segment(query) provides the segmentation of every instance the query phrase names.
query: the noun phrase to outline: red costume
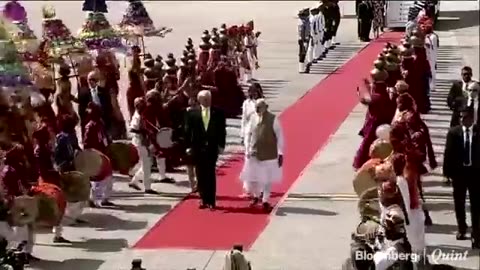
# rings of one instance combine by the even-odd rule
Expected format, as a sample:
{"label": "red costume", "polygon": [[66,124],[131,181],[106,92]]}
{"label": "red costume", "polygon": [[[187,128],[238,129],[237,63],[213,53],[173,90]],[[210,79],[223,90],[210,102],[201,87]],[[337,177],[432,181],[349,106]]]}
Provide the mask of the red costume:
{"label": "red costume", "polygon": [[29,179],[30,176],[29,169],[26,165],[25,153],[25,149],[20,145],[16,145],[6,153],[5,160],[5,165],[1,173],[0,177],[7,200],[12,200],[14,197],[23,195],[27,193],[31,186],[31,179]]}
{"label": "red costume", "polygon": [[358,133],[364,138],[356,154],[353,165],[355,169],[359,169],[364,163],[370,159],[369,154],[371,145],[376,139],[376,131],[379,126],[383,124],[390,124],[393,118],[395,108],[394,103],[390,98],[386,88],[386,84],[383,82],[375,82],[372,87],[371,100],[368,106],[367,114],[363,128]]}
{"label": "red costume", "polygon": [[132,117],[135,111],[134,104],[134,100],[138,97],[143,97],[145,96],[144,87],[142,87],[142,82],[137,72],[133,70],[132,70],[130,71],[129,72],[129,86],[126,92],[128,110],[130,114],[130,117]]}
{"label": "red costume", "polygon": [[215,84],[217,91],[213,97],[213,102],[214,106],[221,108],[225,113],[227,117],[233,117],[237,116],[241,114],[243,101],[245,100],[245,96],[242,89],[238,84],[237,76],[234,70],[226,63],[226,59],[223,59],[218,65],[214,72],[214,76]]}
{"label": "red costume", "polygon": [[430,86],[429,86],[431,75],[431,71],[429,62],[427,58],[426,51],[425,47],[415,47],[415,56],[413,62],[413,67],[411,72],[413,76],[412,80],[413,80],[412,84],[408,82],[410,88],[410,92],[415,101],[417,105],[418,112],[423,114],[428,112],[430,110],[429,91]]}
{"label": "red costume", "polygon": [[84,148],[87,149],[92,148],[104,153],[106,152],[106,148],[108,145],[108,137],[106,133],[105,127],[101,119],[101,113],[99,108],[95,105],[92,102],[89,106],[89,121],[86,126],[83,141]]}

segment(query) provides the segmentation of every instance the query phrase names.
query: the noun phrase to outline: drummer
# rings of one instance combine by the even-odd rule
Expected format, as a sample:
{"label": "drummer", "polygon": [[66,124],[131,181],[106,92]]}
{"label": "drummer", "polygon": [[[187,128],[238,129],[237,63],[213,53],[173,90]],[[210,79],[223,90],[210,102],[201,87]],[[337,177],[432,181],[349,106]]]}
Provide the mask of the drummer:
{"label": "drummer", "polygon": [[[35,141],[35,145],[34,152],[36,159],[37,168],[42,181],[44,182],[53,184],[60,187],[60,176],[58,172],[54,169],[53,154],[52,148],[50,145],[50,133],[46,125],[42,125],[33,133],[33,137]],[[54,237],[53,242],[56,243],[72,243],[63,237],[63,227],[61,223],[53,228]],[[67,204],[67,211],[70,212],[68,209],[72,208],[72,205]],[[63,219],[67,219],[66,215]]]}
{"label": "drummer", "polygon": [[[27,194],[31,187],[31,182],[28,178],[29,173],[26,164],[25,150],[20,144],[16,144],[6,153],[5,158],[3,171],[1,172],[0,179],[2,179],[2,183],[4,188],[5,197],[10,204],[16,196],[28,195]],[[32,254],[35,239],[33,227],[31,224],[23,227],[14,227],[14,237],[19,243],[25,241],[27,243],[24,251],[26,254],[27,261],[38,261],[39,259],[33,256]]]}
{"label": "drummer", "polygon": [[151,160],[152,158],[149,149],[150,144],[147,138],[147,132],[145,127],[145,123],[142,119],[142,115],[144,112],[146,107],[146,103],[144,98],[139,97],[134,100],[135,112],[132,117],[130,124],[130,131],[132,134],[132,143],[136,148],[138,152],[140,159],[141,165],[137,171],[128,186],[136,190],[142,190],[139,186],[139,182],[142,178],[144,185],[145,193],[150,194],[157,194],[159,193],[151,188]]}
{"label": "drummer", "polygon": [[[88,104],[86,114],[87,112],[88,122],[85,128],[85,134],[83,142],[84,149],[95,149],[105,154],[107,147],[111,142],[107,134],[107,131],[101,117],[101,108],[92,102]],[[95,179],[100,181],[91,181],[92,186],[92,190],[91,207],[111,206],[115,205],[109,201],[113,186],[113,178],[110,174],[106,179]]]}

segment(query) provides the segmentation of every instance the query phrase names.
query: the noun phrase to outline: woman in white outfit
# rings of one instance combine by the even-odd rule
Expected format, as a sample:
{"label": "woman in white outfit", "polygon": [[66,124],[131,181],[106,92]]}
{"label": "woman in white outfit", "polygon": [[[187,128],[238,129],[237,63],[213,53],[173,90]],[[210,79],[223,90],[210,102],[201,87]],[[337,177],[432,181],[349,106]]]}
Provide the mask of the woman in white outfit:
{"label": "woman in white outfit", "polygon": [[[263,91],[261,85],[258,83],[253,83],[248,90],[248,95],[247,99],[243,102],[242,109],[242,116],[241,121],[240,136],[243,142],[246,136],[246,127],[247,127],[252,115],[256,113],[256,100],[263,97]],[[248,197],[251,191],[248,182],[244,182],[243,187],[245,192],[243,196]]]}

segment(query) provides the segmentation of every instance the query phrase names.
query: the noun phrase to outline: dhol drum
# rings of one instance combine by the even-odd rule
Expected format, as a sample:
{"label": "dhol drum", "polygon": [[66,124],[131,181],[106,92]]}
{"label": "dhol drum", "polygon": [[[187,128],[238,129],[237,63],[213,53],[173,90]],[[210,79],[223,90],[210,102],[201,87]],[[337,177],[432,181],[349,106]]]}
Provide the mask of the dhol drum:
{"label": "dhol drum", "polygon": [[30,196],[20,196],[15,198],[9,212],[9,220],[13,226],[22,226],[33,223],[37,219],[38,215],[38,207],[37,198]]}
{"label": "dhol drum", "polygon": [[162,127],[158,132],[156,138],[156,140],[158,144],[161,148],[171,148],[173,145],[172,135],[174,130],[168,127]]}
{"label": "dhol drum", "polygon": [[60,181],[60,187],[64,193],[65,197],[68,202],[80,202],[87,201],[89,198],[91,185],[90,184],[90,180],[87,176],[80,172],[76,171],[71,171],[73,172],[68,172],[61,174]]}
{"label": "dhol drum", "polygon": [[113,172],[110,160],[107,156],[98,151],[94,149],[86,149],[81,152],[76,156],[74,161],[75,169],[91,179],[91,181],[102,181],[112,174]]}
{"label": "dhol drum", "polygon": [[364,191],[360,197],[358,204],[358,210],[361,217],[367,217],[371,219],[379,218],[380,216],[381,210],[379,200],[379,196],[377,187],[372,187]]}
{"label": "dhol drum", "polygon": [[362,193],[370,188],[378,186],[377,185],[375,179],[375,170],[376,166],[382,163],[382,159],[375,158],[368,161],[358,170],[356,175],[353,181],[353,186],[355,193],[360,197]]}
{"label": "dhol drum", "polygon": [[137,150],[134,145],[130,143],[118,142],[114,142],[108,146],[107,151],[107,155],[111,162],[112,169],[119,172],[119,173],[127,175],[130,170],[139,162],[139,156]]}
{"label": "dhol drum", "polygon": [[66,200],[64,196],[63,191],[57,186],[52,184],[46,183],[40,183],[32,188],[31,192],[33,196],[37,199],[38,204],[38,215],[36,221],[37,224],[41,226],[55,226],[59,224],[64,214],[66,206]]}
{"label": "dhol drum", "polygon": [[389,157],[393,152],[393,147],[390,142],[382,139],[378,139],[373,142],[373,143],[370,148],[370,157],[372,158],[385,159]]}

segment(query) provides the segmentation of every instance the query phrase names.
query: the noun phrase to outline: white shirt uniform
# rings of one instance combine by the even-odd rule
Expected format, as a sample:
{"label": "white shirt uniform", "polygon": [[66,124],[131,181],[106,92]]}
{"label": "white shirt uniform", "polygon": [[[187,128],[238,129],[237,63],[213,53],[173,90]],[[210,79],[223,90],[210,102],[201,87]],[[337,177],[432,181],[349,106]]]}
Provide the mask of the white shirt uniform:
{"label": "white shirt uniform", "polygon": [[314,56],[315,48],[317,43],[318,37],[317,26],[317,21],[316,16],[312,15],[309,16],[310,28],[310,39],[307,51],[307,54],[306,59],[308,63],[312,63],[314,59],[315,60]]}
{"label": "white shirt uniform", "polygon": [[[130,122],[129,129],[132,130],[139,130],[142,128],[141,123],[141,118],[140,114],[136,111],[135,111]],[[143,138],[143,135],[137,133],[133,133],[132,131],[131,135],[132,139],[132,144],[135,146],[146,146],[142,144],[144,140]]]}
{"label": "white shirt uniform", "polygon": [[427,58],[429,62],[431,70],[432,75],[430,83],[430,89],[435,89],[436,81],[437,56],[438,49],[439,47],[438,36],[434,33],[428,35],[425,39],[425,45],[427,48]]}
{"label": "white shirt uniform", "polygon": [[[282,180],[282,168],[279,167],[277,159],[261,161],[260,161],[253,156],[247,158],[240,176],[240,179],[245,182],[254,182],[264,184],[279,182]],[[258,114],[253,114],[246,129],[246,136],[244,140],[245,151],[247,157],[253,152],[253,147],[257,139],[256,136],[256,128],[260,121]],[[277,149],[279,155],[283,155],[284,141],[283,132],[277,117],[275,117],[273,127],[277,140]]]}
{"label": "white shirt uniform", "polygon": [[315,52],[315,57],[316,59],[319,58],[324,51],[324,46],[322,45],[322,41],[324,36],[325,30],[325,20],[324,16],[322,12],[318,12],[320,13],[317,16],[316,14],[316,18],[317,34],[318,32],[317,38],[318,40]]}

